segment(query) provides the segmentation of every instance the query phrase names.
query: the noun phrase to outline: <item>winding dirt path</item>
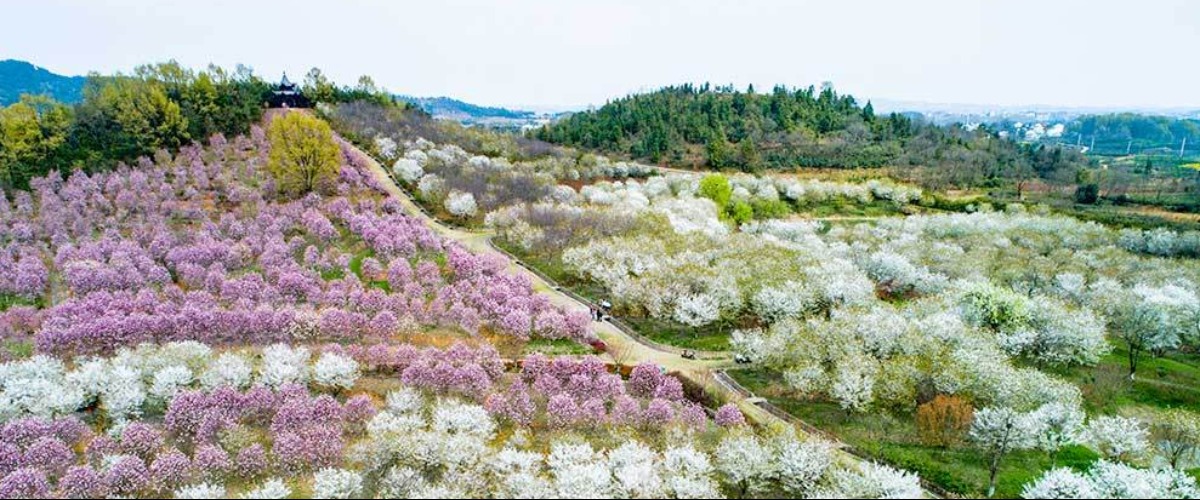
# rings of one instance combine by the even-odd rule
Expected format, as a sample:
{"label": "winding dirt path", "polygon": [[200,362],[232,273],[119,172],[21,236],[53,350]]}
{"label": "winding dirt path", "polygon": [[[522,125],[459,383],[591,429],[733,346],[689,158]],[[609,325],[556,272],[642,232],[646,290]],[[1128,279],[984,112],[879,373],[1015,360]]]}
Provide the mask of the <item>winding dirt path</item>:
{"label": "winding dirt path", "polygon": [[[837,443],[840,448],[839,459],[848,464],[866,460],[846,450],[845,445],[816,428],[785,413],[781,415],[772,412],[773,407],[748,392],[729,377],[722,370],[735,366],[728,354],[701,353],[698,359],[685,359],[673,348],[657,348],[638,340],[610,323],[606,322],[592,322],[593,331],[608,345],[608,352],[603,356],[615,363],[625,365],[652,362],[680,375],[723,400],[736,404],[749,420],[763,426],[775,428],[782,427],[792,428],[802,435],[818,434]],[[456,241],[473,252],[498,256],[506,261],[508,271],[528,278],[537,292],[546,295],[553,304],[571,310],[587,312],[589,307],[561,290],[538,274],[520,264],[511,256],[494,248],[490,240],[493,235],[490,231],[470,231],[448,226],[425,212],[395,181],[390,172],[371,156],[340,136],[335,136],[345,150],[357,155],[391,197],[398,200],[408,215],[417,218],[442,237]],[[928,498],[940,498],[926,488],[925,493]]]}
{"label": "winding dirt path", "polygon": [[[448,226],[430,216],[415,203],[408,194],[397,185],[388,171],[369,155],[359,149],[350,142],[338,137],[339,141],[349,150],[361,156],[361,161],[370,167],[371,172],[390,195],[400,202],[407,214],[420,220],[440,236],[457,242],[473,252],[498,256],[506,262],[508,271],[528,278],[537,292],[547,296],[553,304],[574,311],[587,312],[589,307],[560,290],[530,269],[520,265],[507,254],[497,251],[488,240],[494,235],[487,231],[469,231]],[[733,366],[732,360],[727,356],[713,357],[703,356],[699,359],[684,359],[676,353],[657,349],[639,342],[609,322],[592,322],[592,328],[609,347],[608,357],[625,364],[653,362],[669,370],[684,373],[708,373],[712,370]]]}

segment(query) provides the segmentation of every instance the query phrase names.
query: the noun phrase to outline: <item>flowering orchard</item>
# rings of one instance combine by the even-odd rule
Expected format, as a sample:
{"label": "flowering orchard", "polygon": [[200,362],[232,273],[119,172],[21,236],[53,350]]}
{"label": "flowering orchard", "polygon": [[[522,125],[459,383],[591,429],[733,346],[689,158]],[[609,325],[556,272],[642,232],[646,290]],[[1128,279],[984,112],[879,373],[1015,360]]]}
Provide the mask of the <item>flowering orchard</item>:
{"label": "flowering orchard", "polygon": [[[596,357],[525,356],[506,360],[485,338],[595,340],[587,316],[556,307],[498,257],[475,255],[401,212],[357,151],[342,145],[337,179],[306,195],[283,191],[267,167],[271,143],[257,127],[249,137],[212,140],[107,172],[52,173],[0,199],[0,436],[0,497],[174,496],[179,497],[637,497],[798,496],[909,497],[921,494],[915,474],[868,462],[846,461],[831,443],[752,425],[735,405],[707,408],[689,397],[682,380],[646,363],[623,375]],[[845,206],[897,214],[923,202],[921,190],[884,181],[849,183],[738,175],[716,179],[605,159],[510,136],[470,130],[353,104],[321,111],[387,161],[395,177],[440,218],[491,227],[504,244],[605,295],[616,314],[685,332],[716,331],[782,395],[835,406],[845,422],[879,413],[904,422],[935,396],[953,396],[970,411],[947,441],[975,448],[989,491],[1013,481],[1001,479],[1013,455],[1045,457],[1025,496],[1196,496],[1195,481],[1175,471],[1192,465],[1200,445],[1200,423],[1186,398],[1164,402],[1137,392],[1155,370],[1162,387],[1187,386],[1163,371],[1200,345],[1200,276],[1194,233],[1112,229],[1021,207],[879,218],[861,224],[793,218],[816,207]],[[1126,384],[1122,398],[1104,392],[1090,367],[1116,367]],[[413,346],[420,333],[467,341],[444,348]],[[1058,455],[1097,457],[1086,467],[1060,468]]]}
{"label": "flowering orchard", "polygon": [[[1197,419],[1186,409],[1165,420],[1154,407],[1194,406],[1196,400],[1147,388],[1147,363],[1169,387],[1194,385],[1193,378],[1174,379],[1169,368],[1200,346],[1200,267],[1197,263],[1198,233],[1110,228],[1013,204],[1000,213],[985,205],[965,207],[965,213],[938,213],[922,190],[886,181],[833,182],[789,176],[707,176],[673,171],[647,176],[640,166],[554,151],[497,134],[432,129],[399,116],[364,118],[370,114],[352,106],[339,110],[342,124],[373,140],[376,152],[393,164],[393,170],[440,218],[483,223],[498,234],[499,242],[581,293],[599,294],[646,336],[702,350],[727,340],[734,350],[772,380],[771,392],[832,404],[855,419],[881,412],[908,422],[920,406],[938,396],[955,396],[976,412],[969,437],[962,422],[950,441],[985,451],[984,483],[966,494],[994,489],[1008,454],[1043,453],[1050,471],[1060,450],[1085,448],[1124,467],[1193,464],[1200,434],[1179,423]],[[596,409],[610,399],[600,379],[587,395],[543,394],[550,426],[615,418]],[[554,388],[557,378],[526,375],[509,391],[486,402],[499,418],[523,422],[543,408],[530,402],[541,386]],[[847,209],[865,222],[805,220],[795,214],[826,213]],[[1150,482],[1175,475],[1131,468],[1126,477]],[[1130,383],[1114,389],[1100,374],[1124,370]],[[663,397],[653,413],[680,415]],[[752,494],[752,481],[739,478],[737,494]],[[1092,487],[1106,496],[1117,490]]]}
{"label": "flowering orchard", "polygon": [[481,215],[505,206],[534,202],[554,195],[559,181],[587,182],[607,178],[646,177],[655,171],[651,166],[619,161],[614,162],[599,156],[585,155],[560,147],[507,134],[500,134],[466,128],[440,120],[436,121],[407,110],[388,110],[355,102],[320,108],[323,114],[348,136],[359,138],[364,145],[390,166],[395,177],[411,189],[426,208],[439,215],[459,223],[476,223]]}
{"label": "flowering orchard", "polygon": [[74,173],[64,180],[56,174],[35,180],[33,192],[20,192],[0,204],[0,265],[0,293],[27,304],[1,313],[0,335],[9,340],[33,339],[39,352],[66,355],[102,353],[144,342],[195,340],[215,345],[265,344],[270,342],[355,341],[364,338],[387,339],[419,327],[446,327],[474,334],[485,331],[517,337],[589,339],[586,318],[551,306],[524,279],[502,272],[501,262],[472,254],[436,236],[415,219],[399,214],[399,205],[376,195],[373,179],[352,163],[343,166],[335,194],[280,201],[271,178],[262,169],[265,144],[243,138],[207,149],[188,147],[176,157],[99,174]]}
{"label": "flowering orchard", "polygon": [[[357,155],[344,148],[337,183],[297,198],[281,192],[265,166],[269,145],[259,128],[250,137],[222,138],[108,172],[50,175],[0,201],[0,336],[6,349],[0,364],[0,498],[173,497],[177,498],[544,497],[653,497],[708,498],[729,495],[915,496],[921,493],[916,475],[872,463],[845,462],[830,444],[785,430],[754,428],[734,404],[709,409],[688,398],[682,381],[655,365],[641,364],[624,376],[596,357],[529,357],[506,360],[483,338],[594,340],[587,317],[553,306],[523,278],[505,273],[503,261],[473,254],[403,214],[397,201],[385,199]],[[421,174],[430,190],[448,188],[445,209],[457,217],[472,217],[489,199]],[[468,341],[440,349],[406,343],[422,331]],[[380,140],[380,153],[399,154],[399,143]]]}
{"label": "flowering orchard", "polygon": [[[1127,465],[1155,466],[1163,456],[1175,465],[1181,441],[1200,443],[1200,432],[1169,440],[1164,452],[1151,447],[1144,428],[1158,426],[1158,417],[1139,408],[1106,408],[1088,417],[1083,408],[1107,405],[1094,378],[1059,375],[1095,369],[1124,370],[1133,385],[1120,390],[1140,392],[1147,362],[1200,348],[1200,265],[1193,258],[1194,233],[1113,229],[1015,205],[1000,213],[978,206],[974,212],[883,217],[864,223],[777,218],[743,221],[730,216],[723,194],[704,193],[699,176],[673,173],[638,181],[597,182],[576,190],[564,184],[538,202],[493,210],[485,219],[507,245],[601,291],[622,317],[650,319],[700,338],[725,331],[735,351],[774,376],[775,390],[834,403],[848,414],[886,413],[906,419],[935,394],[963,397],[985,417],[993,410],[1019,416],[1026,436],[993,448],[992,483],[1009,453],[1035,449],[1053,458],[1063,448],[1081,447]],[[848,186],[836,183],[730,176],[728,198],[752,204],[781,199],[795,207],[830,199],[911,203],[922,194],[879,182]],[[1179,396],[1150,406],[1194,405],[1195,401]],[[1142,423],[1115,425],[1107,420],[1137,414]],[[1109,432],[1084,433],[1084,424],[1098,428],[1109,423]],[[982,434],[968,445],[988,449]],[[669,338],[691,348],[685,334]]]}
{"label": "flowering orchard", "polygon": [[[939,395],[958,397],[976,410],[980,427],[999,414],[1006,424],[1019,421],[1026,434],[997,445],[981,427],[975,440],[963,435],[951,440],[990,451],[987,472],[993,485],[1007,455],[1033,449],[1046,454],[1049,471],[1059,450],[1078,446],[1125,464],[1156,465],[1160,454],[1174,464],[1195,462],[1190,453],[1180,430],[1151,447],[1146,428],[1164,428],[1152,407],[1195,404],[1184,395],[1148,402],[1148,410],[1106,400],[1099,377],[1076,374],[1125,370],[1130,381],[1123,391],[1142,402],[1148,362],[1164,378],[1162,358],[1190,353],[1200,345],[1200,270],[1196,232],[1117,230],[1012,204],[999,213],[985,205],[965,207],[965,213],[940,213],[930,208],[930,197],[917,188],[885,181],[833,182],[788,176],[709,176],[671,171],[648,176],[641,166],[552,151],[496,134],[433,129],[396,116],[368,119],[362,109],[344,107],[341,123],[374,141],[374,150],[393,164],[393,173],[442,218],[484,224],[496,232],[501,243],[581,292],[598,293],[614,305],[613,312],[655,339],[708,350],[715,336],[773,378],[773,390],[833,404],[850,415],[888,414],[908,421],[920,405]],[[544,409],[557,424],[600,420],[603,385],[589,398],[550,394]],[[529,419],[539,377],[527,377],[489,405],[502,418]],[[804,219],[794,214],[827,213],[831,208],[856,214],[890,214],[861,223]],[[1111,426],[1106,440],[1085,431],[1083,426]],[[666,418],[669,399],[653,410]],[[1186,386],[1196,381],[1186,378],[1165,383]]]}
{"label": "flowering orchard", "polygon": [[[118,349],[112,356],[79,358],[71,364],[41,355],[0,365],[4,405],[0,412],[0,497],[9,498],[106,496],[200,498],[235,496],[253,498],[310,495],[321,498],[435,496],[712,497],[724,494],[790,495],[919,496],[916,476],[874,464],[846,465],[837,459],[830,444],[785,433],[755,432],[732,405],[719,409],[715,421],[684,397],[679,380],[650,365],[638,365],[626,381],[597,359],[526,357],[519,372],[507,375],[494,349],[458,345],[444,350],[397,345],[352,348],[335,344],[314,350],[282,344],[224,352],[189,341]],[[398,370],[400,385],[384,394],[360,390],[361,381],[384,374],[391,381]]]}

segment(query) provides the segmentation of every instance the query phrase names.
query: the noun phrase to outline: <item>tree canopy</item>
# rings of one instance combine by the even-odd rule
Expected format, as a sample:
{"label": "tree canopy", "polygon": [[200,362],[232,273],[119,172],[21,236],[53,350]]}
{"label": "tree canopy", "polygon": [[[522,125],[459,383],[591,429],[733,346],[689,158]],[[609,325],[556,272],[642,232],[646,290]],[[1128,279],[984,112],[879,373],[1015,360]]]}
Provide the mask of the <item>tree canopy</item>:
{"label": "tree canopy", "polygon": [[778,86],[769,93],[742,92],[733,88],[685,84],[615,100],[596,110],[577,113],[536,131],[535,136],[547,141],[600,150],[663,163],[752,171],[762,168],[787,169],[802,167],[856,168],[890,166],[905,167],[900,172],[934,187],[953,185],[980,185],[1000,179],[1022,179],[1030,170],[1044,176],[1060,175],[1085,163],[1082,156],[1053,147],[1026,147],[1000,138],[987,128],[938,127],[906,114],[877,115],[872,104],[861,106],[853,96],[838,93],[829,85],[794,89]]}
{"label": "tree canopy", "polygon": [[268,167],[282,192],[295,195],[307,193],[327,186],[335,180],[338,172],[340,149],[334,140],[332,131],[327,123],[306,113],[292,112],[272,119],[267,135],[271,145]]}
{"label": "tree canopy", "polygon": [[83,101],[70,107],[44,96],[24,96],[20,101],[0,110],[3,152],[0,156],[0,173],[4,174],[3,187],[23,189],[31,178],[56,169],[82,168],[89,171],[105,170],[120,162],[150,155],[161,149],[172,150],[189,143],[206,139],[215,134],[236,135],[247,133],[252,125],[261,119],[263,104],[272,87],[241,65],[233,73],[214,66],[202,71],[193,71],[172,62],[138,67],[132,75],[90,76],[83,90]]}

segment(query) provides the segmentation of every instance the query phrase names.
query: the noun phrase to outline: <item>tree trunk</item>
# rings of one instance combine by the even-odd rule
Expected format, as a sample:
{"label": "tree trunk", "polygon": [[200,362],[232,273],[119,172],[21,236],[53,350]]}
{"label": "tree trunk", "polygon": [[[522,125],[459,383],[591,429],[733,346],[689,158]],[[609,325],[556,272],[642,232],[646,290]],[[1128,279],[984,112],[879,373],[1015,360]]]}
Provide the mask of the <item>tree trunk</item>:
{"label": "tree trunk", "polygon": [[987,498],[992,498],[995,493],[995,487],[999,464],[999,454],[995,454],[992,460],[989,472],[989,481],[987,493]]}
{"label": "tree trunk", "polygon": [[1135,380],[1139,354],[1139,349],[1134,348],[1131,344],[1129,351],[1129,380],[1131,381]]}

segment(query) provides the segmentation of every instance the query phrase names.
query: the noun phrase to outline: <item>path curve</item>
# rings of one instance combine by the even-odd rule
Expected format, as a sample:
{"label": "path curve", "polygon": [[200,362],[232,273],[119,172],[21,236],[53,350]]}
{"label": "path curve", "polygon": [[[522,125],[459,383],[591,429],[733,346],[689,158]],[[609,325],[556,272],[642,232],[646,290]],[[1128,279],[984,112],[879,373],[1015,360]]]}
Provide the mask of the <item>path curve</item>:
{"label": "path curve", "polygon": [[[537,292],[547,296],[554,305],[573,311],[588,312],[588,306],[575,299],[535,272],[521,265],[509,255],[498,250],[490,243],[491,233],[483,231],[471,231],[447,226],[421,209],[411,197],[396,184],[390,173],[373,158],[340,136],[336,138],[345,150],[360,156],[359,161],[368,166],[371,173],[390,196],[397,200],[408,215],[417,218],[441,237],[455,241],[472,252],[497,256],[504,261],[509,272],[527,277]],[[707,372],[732,365],[731,358],[685,360],[675,352],[660,350],[639,342],[609,322],[592,322],[591,327],[608,346],[610,351],[607,355],[612,361],[627,364],[650,362],[660,365],[670,371],[677,371],[682,373]]]}
{"label": "path curve", "polygon": [[[831,441],[838,447],[840,460],[851,464],[867,460],[850,452],[847,445],[828,434],[784,412],[755,396],[722,371],[734,365],[729,357],[714,359],[685,359],[669,347],[649,345],[607,321],[591,323],[593,330],[608,346],[608,352],[602,356],[614,364],[626,366],[644,362],[654,363],[719,396],[721,400],[735,403],[750,421],[769,428],[788,427],[803,435],[817,435]],[[336,133],[335,138],[346,152],[356,155],[358,161],[365,165],[388,195],[397,200],[407,214],[418,219],[440,236],[457,242],[472,252],[497,256],[505,262],[508,271],[529,278],[535,291],[548,297],[553,304],[569,310],[585,312],[589,309],[587,305],[555,285],[545,277],[521,264],[519,260],[493,245],[491,239],[493,235],[487,231],[474,231],[450,227],[435,218],[416,203],[396,182],[389,171],[373,157]],[[939,498],[922,479],[925,495],[930,498]]]}

